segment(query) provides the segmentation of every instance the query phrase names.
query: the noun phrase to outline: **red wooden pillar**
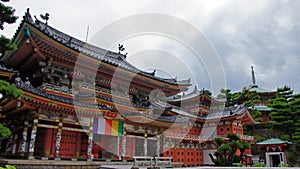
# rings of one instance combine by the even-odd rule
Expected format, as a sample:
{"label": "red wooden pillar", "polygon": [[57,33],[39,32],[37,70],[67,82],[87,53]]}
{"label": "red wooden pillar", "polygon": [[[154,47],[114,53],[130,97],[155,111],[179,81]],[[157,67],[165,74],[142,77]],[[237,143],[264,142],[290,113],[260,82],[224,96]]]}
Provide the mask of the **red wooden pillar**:
{"label": "red wooden pillar", "polygon": [[45,129],[45,133],[44,148],[44,154],[42,154],[46,157],[47,157],[51,156],[52,142],[53,141],[52,138],[53,133],[53,129],[47,128]]}
{"label": "red wooden pillar", "polygon": [[81,153],[81,142],[82,138],[80,137],[82,137],[82,133],[81,132],[77,132],[76,146],[75,153],[75,157],[78,158],[80,157]]}

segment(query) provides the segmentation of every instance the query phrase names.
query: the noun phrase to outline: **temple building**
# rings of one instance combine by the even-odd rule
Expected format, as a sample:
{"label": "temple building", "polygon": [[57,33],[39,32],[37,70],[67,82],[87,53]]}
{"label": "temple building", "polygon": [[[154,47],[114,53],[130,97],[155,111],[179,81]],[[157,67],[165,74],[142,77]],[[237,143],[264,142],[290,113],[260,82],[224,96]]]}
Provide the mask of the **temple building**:
{"label": "temple building", "polygon": [[256,143],[259,147],[265,149],[266,168],[267,167],[279,167],[279,165],[287,164],[287,159],[286,155],[283,150],[287,147],[293,144],[291,142],[282,140],[278,138],[272,138]]}
{"label": "temple building", "polygon": [[[242,140],[253,143],[253,137],[244,135],[243,126],[250,125],[255,122],[244,104],[224,108],[224,102],[211,97],[202,90],[195,89],[194,91],[179,98],[169,99],[175,95],[187,89],[191,84],[189,79],[180,81],[175,78],[168,79],[159,77],[153,72],[146,72],[138,69],[126,61],[127,56],[119,52],[113,52],[88,44],[66,34],[31,16],[28,10],[25,14],[21,23],[13,38],[13,42],[19,48],[15,51],[8,52],[0,58],[0,79],[14,83],[24,94],[18,99],[4,98],[0,99],[1,113],[6,118],[0,118],[1,122],[10,128],[12,133],[9,138],[1,142],[1,155],[8,157],[17,157],[31,159],[53,159],[57,160],[66,159],[101,160],[131,160],[133,156],[165,156],[172,157],[174,162],[181,163],[185,166],[192,166],[213,165],[208,154],[216,151],[216,146],[212,139],[219,137],[224,137],[229,133],[238,134]],[[251,150],[247,150],[246,154],[251,154]]]}

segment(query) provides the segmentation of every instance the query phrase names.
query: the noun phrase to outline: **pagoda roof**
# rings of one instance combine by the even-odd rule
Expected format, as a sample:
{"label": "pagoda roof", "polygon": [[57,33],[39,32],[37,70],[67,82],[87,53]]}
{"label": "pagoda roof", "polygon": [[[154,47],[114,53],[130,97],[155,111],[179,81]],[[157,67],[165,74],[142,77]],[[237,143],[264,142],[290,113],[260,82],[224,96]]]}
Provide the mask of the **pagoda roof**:
{"label": "pagoda roof", "polygon": [[251,85],[253,86],[249,86],[251,87],[247,90],[251,92],[262,93],[274,93],[277,91],[273,91],[268,89],[262,88],[257,85]]}
{"label": "pagoda roof", "polygon": [[271,111],[272,109],[272,108],[262,104],[257,104],[259,105],[254,105],[254,107],[250,106],[252,107],[248,107],[248,109],[254,110],[253,109],[255,110],[262,111]]}
{"label": "pagoda roof", "polygon": [[32,26],[43,33],[47,36],[61,44],[75,51],[90,57],[99,61],[102,61],[116,66],[140,75],[154,79],[170,84],[184,86],[190,86],[190,79],[182,80],[178,80],[175,78],[164,78],[155,76],[155,72],[146,72],[141,70],[137,68],[131,64],[126,60],[126,55],[125,55],[104,49],[90,44],[82,41],[69,35],[62,32],[42,22],[37,19],[34,21],[29,12],[28,8],[27,11],[13,39],[15,39],[25,23],[26,23]]}
{"label": "pagoda roof", "polygon": [[282,140],[278,138],[272,138],[256,143],[258,145],[272,145],[287,144],[292,144],[292,142]]}

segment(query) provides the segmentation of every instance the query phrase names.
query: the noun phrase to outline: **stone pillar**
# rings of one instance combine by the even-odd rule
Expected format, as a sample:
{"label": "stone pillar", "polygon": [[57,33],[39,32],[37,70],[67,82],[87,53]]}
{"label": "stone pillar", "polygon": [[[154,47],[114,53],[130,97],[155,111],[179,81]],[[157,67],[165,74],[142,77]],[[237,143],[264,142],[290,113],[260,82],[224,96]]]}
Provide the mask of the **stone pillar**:
{"label": "stone pillar", "polygon": [[26,151],[27,136],[28,130],[28,125],[29,125],[28,121],[25,121],[24,123],[24,127],[22,137],[22,141],[20,146],[20,150],[21,156],[25,156],[24,155]]}
{"label": "stone pillar", "polygon": [[33,154],[34,156],[35,145],[36,137],[38,122],[38,117],[35,117],[34,121],[33,119],[33,124],[31,133],[29,147],[29,149],[28,153],[29,151],[28,158],[30,159],[34,159],[34,158]]}
{"label": "stone pillar", "polygon": [[58,161],[60,159],[58,159],[60,155],[60,147],[62,136],[62,131],[63,121],[62,123],[63,119],[61,117],[59,120],[57,134],[56,133],[56,138],[55,153],[55,159],[56,157]]}
{"label": "stone pillar", "polygon": [[144,156],[147,156],[148,152],[147,154],[147,133],[145,133],[144,136]]}
{"label": "stone pillar", "polygon": [[92,161],[93,159],[92,151],[93,139],[93,123],[94,117],[91,117],[90,119],[89,132],[87,133],[88,135],[88,144],[87,151],[88,161]]}
{"label": "stone pillar", "polygon": [[160,155],[160,143],[161,145],[160,140],[160,136],[158,133],[157,137],[157,141],[156,152],[156,156],[159,157]]}
{"label": "stone pillar", "polygon": [[5,155],[8,156],[9,156],[12,151],[13,139],[13,135],[12,133],[9,137],[6,147],[6,150]]}
{"label": "stone pillar", "polygon": [[126,137],[126,132],[124,128],[123,129],[123,133],[122,146],[121,145],[122,149],[121,155],[123,159],[123,161],[126,155],[126,140],[127,142]]}
{"label": "stone pillar", "polygon": [[12,151],[12,155],[15,155],[17,146],[17,142],[18,136],[16,133],[13,138],[13,142]]}

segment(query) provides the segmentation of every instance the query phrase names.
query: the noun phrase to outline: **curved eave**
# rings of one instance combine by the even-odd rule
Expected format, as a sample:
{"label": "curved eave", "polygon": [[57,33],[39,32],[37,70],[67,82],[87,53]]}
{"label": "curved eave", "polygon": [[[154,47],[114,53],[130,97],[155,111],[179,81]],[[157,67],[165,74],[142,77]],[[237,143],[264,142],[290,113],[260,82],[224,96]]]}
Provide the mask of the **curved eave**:
{"label": "curved eave", "polygon": [[244,114],[240,117],[242,120],[243,124],[248,125],[252,125],[256,123],[256,122],[252,116],[251,115],[249,111],[247,110],[245,114]]}

